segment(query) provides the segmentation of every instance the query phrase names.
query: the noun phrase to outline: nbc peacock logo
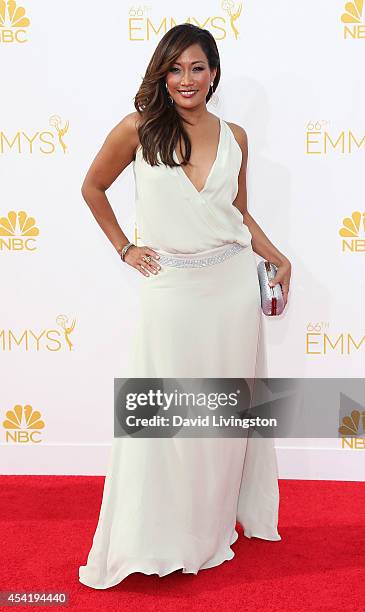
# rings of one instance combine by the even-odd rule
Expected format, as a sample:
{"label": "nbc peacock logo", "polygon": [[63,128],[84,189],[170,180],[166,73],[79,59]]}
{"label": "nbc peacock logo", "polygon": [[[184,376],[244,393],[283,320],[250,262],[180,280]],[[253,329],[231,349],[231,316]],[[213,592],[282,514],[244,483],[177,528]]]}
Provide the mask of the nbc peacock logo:
{"label": "nbc peacock logo", "polygon": [[37,247],[36,239],[40,233],[34,217],[28,215],[26,211],[15,211],[11,210],[5,217],[0,217],[0,252],[29,251],[35,251]]}
{"label": "nbc peacock logo", "polygon": [[341,21],[344,25],[344,38],[359,39],[365,38],[365,21],[364,0],[354,0],[345,4],[344,11],[341,16]]}
{"label": "nbc peacock logo", "polygon": [[25,8],[16,4],[15,0],[0,0],[0,43],[23,43],[27,42],[27,29],[30,25],[30,21],[26,14]]}
{"label": "nbc peacock logo", "polygon": [[342,222],[342,226],[339,231],[339,235],[343,238],[342,243],[342,251],[359,252],[365,252],[365,212],[353,211],[350,217],[345,217]]}
{"label": "nbc peacock logo", "polygon": [[5,442],[18,444],[37,443],[41,443],[41,432],[44,428],[45,424],[41,417],[41,413],[37,410],[33,410],[32,406],[28,404],[29,405],[15,405],[12,410],[6,412],[6,418],[3,422],[3,427],[5,430]]}
{"label": "nbc peacock logo", "polygon": [[343,417],[341,425],[338,430],[342,437],[341,442],[343,448],[360,449],[365,450],[365,411],[353,410],[350,415],[347,415]]}

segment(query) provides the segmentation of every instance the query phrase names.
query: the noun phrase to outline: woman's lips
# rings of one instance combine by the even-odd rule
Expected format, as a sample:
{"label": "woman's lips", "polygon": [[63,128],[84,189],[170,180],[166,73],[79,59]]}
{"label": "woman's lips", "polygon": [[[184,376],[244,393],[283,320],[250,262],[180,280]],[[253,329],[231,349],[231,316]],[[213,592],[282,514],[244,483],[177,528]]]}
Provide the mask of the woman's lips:
{"label": "woman's lips", "polygon": [[178,93],[183,96],[183,97],[188,98],[192,97],[196,92],[196,90],[190,90],[183,91],[185,90],[180,90]]}

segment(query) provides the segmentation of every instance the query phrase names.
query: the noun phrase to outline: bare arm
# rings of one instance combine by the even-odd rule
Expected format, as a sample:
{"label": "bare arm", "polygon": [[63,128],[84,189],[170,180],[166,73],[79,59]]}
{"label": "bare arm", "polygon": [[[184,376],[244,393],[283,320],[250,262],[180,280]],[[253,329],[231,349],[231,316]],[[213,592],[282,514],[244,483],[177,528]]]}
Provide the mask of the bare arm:
{"label": "bare arm", "polygon": [[246,181],[248,154],[248,144],[247,133],[241,126],[231,123],[229,124],[242,151],[242,162],[239,174],[238,181],[239,188],[237,196],[233,204],[239,209],[243,216],[243,221],[247,226],[252,236],[252,248],[258,255],[280,267],[275,278],[274,284],[281,282],[283,291],[285,304],[287,303],[287,298],[289,289],[291,270],[291,264],[288,258],[275,247],[248,211],[247,208],[247,190]]}
{"label": "bare arm", "polygon": [[[129,241],[119,225],[105,192],[128,165],[133,161],[136,149],[139,143],[137,129],[138,113],[134,112],[127,115],[111,130],[93,161],[84,179],[81,190],[83,197],[100,227],[118,252],[126,245]],[[147,247],[139,247],[133,246],[128,251],[124,260],[146,276],[150,276],[145,269],[152,271],[159,269],[152,260],[150,264],[142,263],[142,255],[157,256],[155,252]]]}
{"label": "bare arm", "polygon": [[138,138],[135,126],[135,113],[131,113],[111,130],[93,161],[85,177],[81,190],[83,197],[99,225],[117,251],[130,241],[121,230],[105,192],[128,165],[132,162],[138,142]]}
{"label": "bare arm", "polygon": [[267,260],[272,262],[277,265],[288,259],[271,243],[271,242],[257,223],[247,210],[247,190],[246,181],[248,154],[248,141],[246,132],[241,126],[234,124],[230,124],[234,130],[234,135],[242,151],[242,162],[238,180],[239,188],[237,196],[233,204],[239,209],[243,216],[244,220],[252,235],[252,246],[254,251],[259,255]]}

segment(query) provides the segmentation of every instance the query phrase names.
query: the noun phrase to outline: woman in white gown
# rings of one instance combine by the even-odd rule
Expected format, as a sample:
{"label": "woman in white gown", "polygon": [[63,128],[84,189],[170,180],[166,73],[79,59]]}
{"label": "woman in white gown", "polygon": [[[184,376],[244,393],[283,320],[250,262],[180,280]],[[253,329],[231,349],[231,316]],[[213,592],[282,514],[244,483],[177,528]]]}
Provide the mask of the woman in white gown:
{"label": "woman in white gown", "polygon": [[[257,244],[256,252],[279,266],[276,282],[281,282],[286,304],[290,277],[290,261],[275,248],[245,209],[245,181],[247,153],[244,129],[209,114],[205,105],[220,77],[219,58],[215,40],[208,31],[189,24],[181,24],[167,32],[156,49],[136,99],[137,112],[129,115],[112,131],[92,165],[84,182],[83,195],[102,228],[118,251],[129,242],[116,221],[104,192],[131,160],[135,176],[137,225],[143,246],[131,245],[123,260],[141,273],[139,326],[126,376],[149,378],[254,378],[261,317],[260,291],[252,242]],[[115,585],[134,572],[163,576],[176,570],[191,574],[218,565],[234,556],[231,545],[237,539],[236,520],[242,524],[245,536],[281,540],[277,528],[279,500],[277,464],[273,438],[221,437],[216,438],[114,438],[107,471],[99,519],[86,565],[79,567],[79,580],[91,588],[104,589]],[[179,165],[187,151],[184,132],[192,142],[189,173]],[[143,149],[155,156],[157,165],[143,155]],[[182,139],[186,147],[176,153]],[[193,127],[186,133],[185,122]]]}

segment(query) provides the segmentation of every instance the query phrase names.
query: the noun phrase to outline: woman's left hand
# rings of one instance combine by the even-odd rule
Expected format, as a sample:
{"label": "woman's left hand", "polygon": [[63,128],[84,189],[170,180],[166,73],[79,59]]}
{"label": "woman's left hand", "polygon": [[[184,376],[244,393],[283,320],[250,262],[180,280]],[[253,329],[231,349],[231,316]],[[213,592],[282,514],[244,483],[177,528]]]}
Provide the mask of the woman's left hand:
{"label": "woman's left hand", "polygon": [[284,302],[284,307],[286,306],[288,299],[288,295],[290,283],[291,271],[291,263],[286,257],[277,267],[277,272],[273,280],[268,283],[272,287],[278,283],[282,284],[281,285],[283,294]]}

